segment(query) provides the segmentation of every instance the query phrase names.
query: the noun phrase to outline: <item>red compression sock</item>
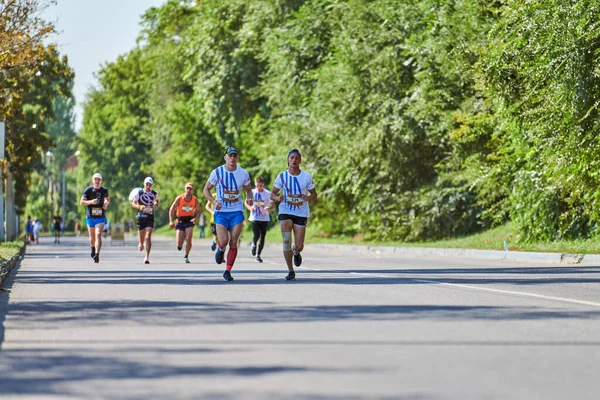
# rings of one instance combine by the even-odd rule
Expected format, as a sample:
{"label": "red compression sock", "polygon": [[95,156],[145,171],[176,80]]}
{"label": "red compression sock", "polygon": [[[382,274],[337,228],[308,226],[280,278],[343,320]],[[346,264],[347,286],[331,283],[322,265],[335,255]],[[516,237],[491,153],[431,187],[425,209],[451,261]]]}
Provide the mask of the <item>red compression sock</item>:
{"label": "red compression sock", "polygon": [[234,249],[230,248],[227,255],[227,264],[226,268],[229,270],[231,270],[237,256],[238,249],[236,248]]}

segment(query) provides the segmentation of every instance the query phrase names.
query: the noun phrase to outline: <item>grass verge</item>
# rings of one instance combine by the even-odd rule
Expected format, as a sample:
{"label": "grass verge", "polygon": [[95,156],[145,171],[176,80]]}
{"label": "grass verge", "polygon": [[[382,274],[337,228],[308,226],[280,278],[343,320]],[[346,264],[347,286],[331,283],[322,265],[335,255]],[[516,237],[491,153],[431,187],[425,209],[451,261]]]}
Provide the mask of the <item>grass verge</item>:
{"label": "grass verge", "polygon": [[[566,241],[559,241],[544,243],[519,243],[518,234],[514,231],[511,222],[475,235],[437,241],[420,242],[382,241],[369,241],[364,239],[364,235],[346,236],[330,236],[325,234],[317,224],[310,224],[307,229],[306,243],[333,244],[346,244],[376,246],[409,247],[452,248],[461,248],[491,250],[503,250],[505,241],[510,251],[549,252],[579,254],[600,254],[600,241],[593,239]],[[281,242],[279,227],[275,225],[267,233],[266,242]],[[155,234],[174,237],[176,232],[167,225],[156,229]],[[248,221],[242,235],[242,241],[250,241],[252,237],[251,225]],[[210,238],[210,230],[207,225],[205,232]],[[198,228],[194,228],[194,235],[198,235]]]}
{"label": "grass verge", "polygon": [[25,246],[23,239],[21,239],[11,242],[0,243],[0,265],[14,256],[20,253],[21,249]]}

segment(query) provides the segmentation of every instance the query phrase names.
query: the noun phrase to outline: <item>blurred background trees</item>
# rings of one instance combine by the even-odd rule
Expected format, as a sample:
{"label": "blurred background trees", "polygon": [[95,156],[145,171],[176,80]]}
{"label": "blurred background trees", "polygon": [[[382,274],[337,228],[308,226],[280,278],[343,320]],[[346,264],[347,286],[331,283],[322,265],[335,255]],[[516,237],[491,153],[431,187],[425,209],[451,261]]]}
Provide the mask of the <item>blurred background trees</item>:
{"label": "blurred background trees", "polygon": [[[81,193],[95,171],[101,172],[113,198],[113,216],[121,220],[133,215],[126,197],[148,174],[154,177],[165,208],[190,180],[200,190],[212,169],[221,164],[225,146],[234,144],[242,149],[241,163],[253,176],[262,175],[270,187],[277,173],[286,168],[286,153],[294,146],[303,152],[303,168],[312,173],[321,196],[312,213],[324,235],[361,235],[372,239],[418,241],[467,235],[511,221],[525,241],[594,237],[599,219],[598,163],[599,47],[598,5],[595,1],[518,0],[392,0],[171,0],[144,13],[137,47],[98,70],[99,85],[87,94],[82,130],[78,136],[59,124],[69,120],[68,68],[49,47],[29,68],[30,75],[20,75],[24,91],[13,94],[13,101],[26,101],[53,112],[53,125],[39,108],[11,106],[13,110],[28,110],[44,119],[31,154],[45,147],[63,158],[52,162],[58,172],[74,150],[81,150],[76,185]],[[35,90],[49,90],[51,103],[35,103]],[[47,81],[34,78],[44,59],[55,73],[42,72]],[[3,76],[2,87],[17,79],[9,66]],[[40,23],[41,33],[51,28]],[[29,165],[41,162],[37,155]],[[166,210],[158,220],[166,222]]]}
{"label": "blurred background trees", "polygon": [[[40,0],[1,0],[0,8],[0,117],[6,124],[5,158],[1,166],[4,179],[10,174],[14,183],[16,213],[22,216],[27,205],[29,212],[34,211],[46,226],[50,226],[46,220],[53,212],[52,201],[60,183],[56,179],[60,176],[57,172],[63,169],[65,160],[60,151],[65,145],[74,148],[73,139],[75,135],[71,124],[64,121],[72,110],[71,89],[74,75],[65,56],[61,56],[55,47],[44,42],[54,31],[52,24],[40,18],[40,12],[53,2]],[[53,158],[47,158],[46,153],[57,145],[59,150]],[[53,174],[56,180],[50,179]]]}

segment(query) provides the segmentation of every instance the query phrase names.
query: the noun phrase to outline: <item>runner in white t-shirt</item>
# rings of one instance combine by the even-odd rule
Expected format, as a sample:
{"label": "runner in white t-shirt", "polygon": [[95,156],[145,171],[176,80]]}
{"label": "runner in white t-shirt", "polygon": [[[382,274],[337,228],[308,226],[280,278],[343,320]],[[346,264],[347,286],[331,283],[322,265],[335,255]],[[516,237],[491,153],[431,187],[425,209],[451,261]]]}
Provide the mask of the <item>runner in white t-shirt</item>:
{"label": "runner in white t-shirt", "polygon": [[[224,157],[225,164],[212,171],[206,184],[203,193],[213,206],[218,242],[218,247],[215,253],[215,262],[220,265],[224,259],[225,248],[229,245],[226,263],[226,269],[223,276],[226,281],[232,281],[231,271],[237,255],[238,240],[241,234],[245,218],[242,194],[243,190],[246,195],[246,205],[253,206],[252,189],[248,172],[237,165],[239,158],[239,150],[235,147],[229,146]],[[216,188],[216,199],[211,192],[212,188]]]}
{"label": "runner in white t-shirt", "polygon": [[[295,273],[292,263],[292,259],[295,266],[299,267],[302,263],[302,257],[300,253],[304,247],[305,232],[307,220],[310,216],[309,207],[309,202],[317,199],[317,192],[311,175],[304,171],[300,170],[301,154],[298,149],[293,149],[287,154],[288,169],[280,173],[276,179],[270,196],[271,200],[280,202],[278,219],[280,223],[283,241],[283,253],[289,272],[285,280],[295,280]],[[291,239],[292,231],[294,235],[294,244],[292,248]]]}
{"label": "runner in white t-shirt", "polygon": [[261,255],[263,249],[269,221],[270,221],[270,217],[269,212],[274,208],[274,204],[270,199],[271,191],[264,189],[264,179],[258,176],[255,180],[255,189],[252,190],[254,203],[253,206],[246,205],[246,207],[250,212],[249,220],[252,224],[253,233],[253,237],[251,249],[251,254],[256,257],[257,262],[263,262]]}

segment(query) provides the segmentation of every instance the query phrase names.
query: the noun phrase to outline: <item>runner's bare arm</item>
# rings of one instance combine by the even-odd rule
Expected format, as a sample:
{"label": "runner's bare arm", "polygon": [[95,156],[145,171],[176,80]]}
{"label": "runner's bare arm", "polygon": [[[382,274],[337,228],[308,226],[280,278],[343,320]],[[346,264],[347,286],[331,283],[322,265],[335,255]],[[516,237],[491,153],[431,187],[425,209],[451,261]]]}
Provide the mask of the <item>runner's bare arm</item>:
{"label": "runner's bare arm", "polygon": [[206,202],[205,209],[212,214],[214,214],[214,212],[212,208],[212,204],[210,200],[209,200]]}
{"label": "runner's bare arm", "polygon": [[211,191],[216,186],[207,181],[203,190],[203,193],[207,200],[213,204],[215,210],[220,210],[222,206],[222,204],[213,197]]}
{"label": "runner's bare arm", "polygon": [[174,212],[177,208],[179,203],[180,197],[178,196],[172,204],[169,210],[169,224],[170,226],[174,226],[173,220],[174,216]]}
{"label": "runner's bare arm", "polygon": [[302,196],[305,201],[313,201],[317,200],[317,193],[316,188],[314,188],[309,190],[310,196],[306,195],[304,195]]}
{"label": "runner's bare arm", "polygon": [[246,205],[251,207],[253,205],[253,201],[252,188],[250,184],[246,184],[248,185],[244,185],[243,188],[245,191],[246,195],[246,199],[245,203]]}
{"label": "runner's bare arm", "polygon": [[273,187],[271,191],[270,199],[274,202],[281,202],[283,199],[283,195],[280,195],[279,193],[280,189],[275,187]]}

